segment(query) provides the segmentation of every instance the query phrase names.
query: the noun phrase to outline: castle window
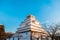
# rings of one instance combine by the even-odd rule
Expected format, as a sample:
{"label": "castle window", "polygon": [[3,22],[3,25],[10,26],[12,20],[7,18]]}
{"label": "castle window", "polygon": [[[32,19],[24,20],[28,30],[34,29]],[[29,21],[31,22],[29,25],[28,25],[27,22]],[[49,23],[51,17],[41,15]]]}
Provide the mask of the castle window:
{"label": "castle window", "polygon": [[35,22],[35,20],[31,21],[34,22]]}

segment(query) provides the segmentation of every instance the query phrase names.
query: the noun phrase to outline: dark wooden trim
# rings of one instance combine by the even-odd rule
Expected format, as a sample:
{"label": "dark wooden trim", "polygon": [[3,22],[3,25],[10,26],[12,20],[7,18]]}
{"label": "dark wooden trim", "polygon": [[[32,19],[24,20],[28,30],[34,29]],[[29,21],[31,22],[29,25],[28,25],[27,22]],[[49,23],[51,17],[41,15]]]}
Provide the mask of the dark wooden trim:
{"label": "dark wooden trim", "polygon": [[15,33],[25,33],[31,31],[29,30],[28,31],[18,32]]}
{"label": "dark wooden trim", "polygon": [[32,40],[32,31],[30,29],[30,40]]}

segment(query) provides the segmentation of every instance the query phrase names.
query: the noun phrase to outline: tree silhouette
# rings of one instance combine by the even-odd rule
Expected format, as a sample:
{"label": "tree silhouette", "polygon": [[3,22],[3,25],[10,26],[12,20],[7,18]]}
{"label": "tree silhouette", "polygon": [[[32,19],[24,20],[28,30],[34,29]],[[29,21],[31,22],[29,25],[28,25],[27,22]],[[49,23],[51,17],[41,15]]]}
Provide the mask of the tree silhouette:
{"label": "tree silhouette", "polygon": [[57,31],[60,26],[60,25],[56,24],[54,25],[47,25],[49,26],[45,25],[44,24],[44,28],[48,33],[51,38],[51,40],[54,40],[55,36],[55,35]]}
{"label": "tree silhouette", "polygon": [[8,38],[10,40],[10,39],[14,34],[10,32],[6,33],[7,40]]}
{"label": "tree silhouette", "polygon": [[4,25],[0,25],[0,40],[6,40],[6,36],[4,28]]}

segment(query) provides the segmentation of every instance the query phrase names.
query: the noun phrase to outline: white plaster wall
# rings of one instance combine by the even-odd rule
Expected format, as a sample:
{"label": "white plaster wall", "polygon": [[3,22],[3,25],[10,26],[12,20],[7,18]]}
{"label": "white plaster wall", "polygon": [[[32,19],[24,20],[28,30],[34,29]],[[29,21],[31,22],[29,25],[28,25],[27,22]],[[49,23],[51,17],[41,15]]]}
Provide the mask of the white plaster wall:
{"label": "white plaster wall", "polygon": [[[30,32],[26,32],[24,33],[20,33],[19,37],[20,36],[22,35],[22,37],[20,37],[20,40],[30,40]],[[18,40],[16,33],[14,39],[14,40]],[[12,36],[10,39],[11,40],[13,40]],[[9,40],[8,38],[7,40]]]}
{"label": "white plaster wall", "polygon": [[10,38],[10,40],[13,40],[13,38]]}
{"label": "white plaster wall", "polygon": [[21,36],[20,40],[30,40],[30,32],[25,32],[27,33],[21,33],[22,37]]}

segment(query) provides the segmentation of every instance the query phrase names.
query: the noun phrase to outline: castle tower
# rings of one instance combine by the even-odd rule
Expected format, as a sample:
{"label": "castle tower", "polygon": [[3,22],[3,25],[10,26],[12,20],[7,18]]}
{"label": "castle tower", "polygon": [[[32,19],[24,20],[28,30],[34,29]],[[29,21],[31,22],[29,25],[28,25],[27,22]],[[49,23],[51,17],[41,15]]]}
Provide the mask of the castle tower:
{"label": "castle tower", "polygon": [[16,36],[19,36],[20,38],[20,40],[40,40],[42,36],[47,36],[47,32],[44,30],[40,24],[33,15],[29,14],[31,15],[28,15],[26,19],[21,23],[20,28],[18,28],[16,32]]}

